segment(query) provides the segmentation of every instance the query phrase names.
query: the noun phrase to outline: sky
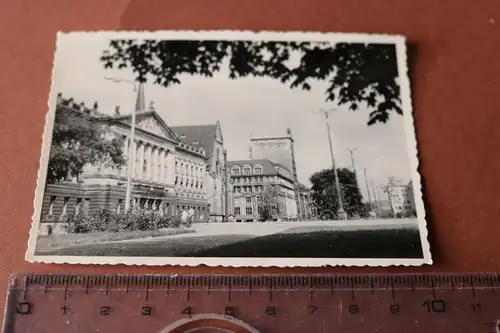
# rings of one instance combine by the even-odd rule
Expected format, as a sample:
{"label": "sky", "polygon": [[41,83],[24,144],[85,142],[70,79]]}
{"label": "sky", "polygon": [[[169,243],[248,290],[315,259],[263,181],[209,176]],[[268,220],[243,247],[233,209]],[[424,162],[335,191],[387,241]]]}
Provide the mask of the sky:
{"label": "sky", "polygon": [[[249,136],[277,136],[286,134],[286,129],[290,128],[295,141],[296,162],[299,181],[310,186],[309,177],[315,172],[331,167],[332,163],[328,142],[325,118],[318,110],[336,108],[331,102],[325,102],[325,83],[314,83],[310,91],[294,89],[271,79],[261,78],[249,78],[230,80],[227,71],[222,71],[211,78],[188,76],[181,77],[181,84],[165,88],[151,84],[144,85],[147,103],[154,101],[155,109],[169,126],[211,124],[220,121],[229,160],[240,160],[249,158]],[[354,112],[342,107],[331,113],[329,121],[337,167],[352,167],[349,149],[355,149],[354,156],[361,191],[366,199],[365,167],[370,186],[372,181],[376,187],[387,183],[389,177],[393,176],[407,182],[411,179],[410,161],[407,149],[403,116],[393,113],[386,124],[366,125],[370,109],[362,108]],[[62,93],[63,98],[73,97],[75,101],[91,106],[97,100],[101,112],[112,114],[117,104],[122,114],[131,113],[135,105],[136,94],[132,84],[117,83],[104,78],[111,77],[133,80],[135,76],[128,70],[105,70],[99,58],[110,41],[95,34],[87,34],[61,39],[56,54],[52,94]]]}

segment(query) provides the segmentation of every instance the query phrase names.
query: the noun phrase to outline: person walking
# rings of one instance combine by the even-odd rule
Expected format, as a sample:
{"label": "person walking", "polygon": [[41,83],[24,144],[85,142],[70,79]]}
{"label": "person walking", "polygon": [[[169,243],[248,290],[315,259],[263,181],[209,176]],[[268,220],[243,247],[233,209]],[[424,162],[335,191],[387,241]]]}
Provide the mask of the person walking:
{"label": "person walking", "polygon": [[189,211],[188,209],[188,222],[190,227],[193,222],[194,218],[194,216],[195,212],[193,207],[190,207]]}
{"label": "person walking", "polygon": [[188,224],[189,213],[188,215],[188,213],[184,208],[181,213],[181,224],[184,226]]}

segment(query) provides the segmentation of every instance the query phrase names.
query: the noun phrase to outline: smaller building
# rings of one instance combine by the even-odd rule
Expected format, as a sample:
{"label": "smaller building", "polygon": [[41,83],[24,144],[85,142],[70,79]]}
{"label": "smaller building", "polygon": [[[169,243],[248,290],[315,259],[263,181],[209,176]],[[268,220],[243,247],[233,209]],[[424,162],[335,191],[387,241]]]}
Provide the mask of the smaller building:
{"label": "smaller building", "polygon": [[299,183],[298,186],[298,198],[299,206],[297,219],[302,220],[309,220],[313,219],[313,211],[312,206],[311,192],[309,188],[308,188],[304,185]]}
{"label": "smaller building", "polygon": [[405,206],[406,216],[417,216],[416,205],[412,181],[410,181],[406,188],[404,203]]}
{"label": "smaller building", "polygon": [[400,180],[396,180],[392,178],[389,181],[389,183],[386,188],[386,192],[388,195],[389,202],[392,213],[394,217],[416,216],[415,202],[414,198],[412,182],[406,183]]}
{"label": "smaller building", "polygon": [[294,178],[290,170],[279,164],[266,159],[255,159],[251,160],[229,161],[227,164],[227,171],[231,178],[233,186],[232,197],[233,205],[231,213],[236,221],[257,221],[262,219],[263,210],[262,203],[271,187],[276,194],[276,199],[272,208],[273,210],[272,219],[276,220],[291,219],[297,219],[297,207],[295,199],[294,182]]}

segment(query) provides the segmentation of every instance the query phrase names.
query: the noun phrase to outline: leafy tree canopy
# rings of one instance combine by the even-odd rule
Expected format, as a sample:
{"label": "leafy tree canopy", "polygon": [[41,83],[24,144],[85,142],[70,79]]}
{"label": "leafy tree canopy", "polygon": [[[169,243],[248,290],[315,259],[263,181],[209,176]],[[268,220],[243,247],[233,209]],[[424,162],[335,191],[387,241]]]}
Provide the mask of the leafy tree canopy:
{"label": "leafy tree canopy", "polygon": [[261,198],[257,205],[260,207],[260,215],[261,219],[265,221],[274,218],[280,213],[278,199],[279,191],[279,187],[276,185],[265,185],[260,197]]}
{"label": "leafy tree canopy", "polygon": [[81,173],[84,166],[88,163],[95,165],[109,167],[115,167],[125,165],[125,159],[123,155],[123,140],[114,136],[106,128],[99,125],[82,115],[77,114],[73,111],[58,107],[56,113],[48,167],[47,182],[53,183],[67,179],[69,176],[76,177]]}
{"label": "leafy tree canopy", "polygon": [[[368,126],[378,122],[386,123],[391,112],[402,114],[400,102],[400,88],[397,80],[398,76],[396,49],[393,44],[332,43],[320,42],[253,41],[214,41],[132,40],[113,40],[100,58],[105,68],[131,68],[135,74],[138,82],[146,82],[151,76],[154,83],[166,87],[180,83],[183,74],[211,77],[222,68],[225,60],[229,65],[229,78],[234,79],[251,76],[275,79],[294,88],[310,90],[312,81],[316,80],[329,82],[325,92],[326,102],[332,102],[339,105],[346,105],[352,111],[358,110],[363,103],[372,109],[368,118]],[[292,59],[296,53],[298,61]]]}
{"label": "leafy tree canopy", "polygon": [[[338,196],[335,185],[335,174],[333,169],[326,169],[313,174],[310,178],[312,184],[311,191],[311,198],[320,218],[327,219],[332,219],[337,218],[338,204]],[[360,216],[365,214],[362,201],[362,196],[356,181],[355,174],[347,168],[337,169],[342,197],[343,207],[349,216],[359,215]]]}

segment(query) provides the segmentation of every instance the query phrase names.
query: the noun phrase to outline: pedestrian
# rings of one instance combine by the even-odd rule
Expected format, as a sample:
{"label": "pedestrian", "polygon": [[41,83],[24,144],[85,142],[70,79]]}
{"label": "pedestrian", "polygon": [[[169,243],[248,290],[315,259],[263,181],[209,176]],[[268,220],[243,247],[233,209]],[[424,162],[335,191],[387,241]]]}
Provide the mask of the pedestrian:
{"label": "pedestrian", "polygon": [[189,212],[188,210],[188,215],[189,225],[191,225],[194,219],[194,216],[195,212],[193,208],[194,207],[190,207]]}
{"label": "pedestrian", "polygon": [[188,212],[184,209],[183,210],[181,213],[181,219],[182,225],[186,225],[188,221],[189,216]]}

